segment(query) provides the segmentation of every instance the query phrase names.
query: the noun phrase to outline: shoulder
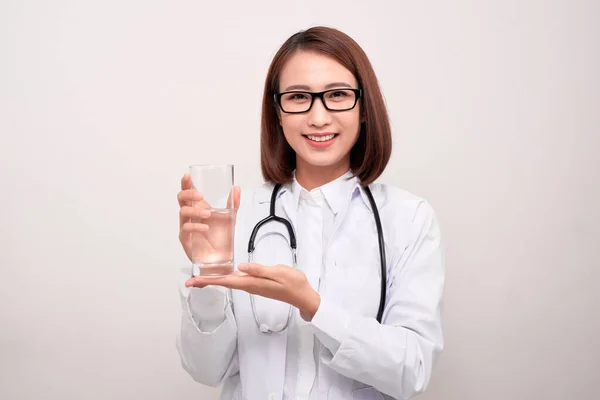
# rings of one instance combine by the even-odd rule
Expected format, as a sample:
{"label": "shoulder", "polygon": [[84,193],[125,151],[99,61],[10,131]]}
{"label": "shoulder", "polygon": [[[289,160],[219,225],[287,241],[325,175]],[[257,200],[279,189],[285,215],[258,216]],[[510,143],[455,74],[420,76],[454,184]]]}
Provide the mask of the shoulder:
{"label": "shoulder", "polygon": [[241,186],[240,206],[238,212],[238,219],[241,215],[251,217],[254,212],[263,211],[263,207],[269,207],[271,196],[274,186],[272,183],[264,183],[257,186]]}
{"label": "shoulder", "polygon": [[435,211],[429,202],[424,198],[404,189],[382,183],[374,183],[369,186],[374,198],[382,218],[399,223],[406,225],[422,225],[435,219]]}
{"label": "shoulder", "polygon": [[422,197],[403,189],[385,184],[371,184],[370,187],[379,210],[380,218],[382,222],[386,244],[391,245],[391,256],[393,265],[400,260],[407,250],[416,248],[427,240],[431,249],[442,248],[441,231],[437,216],[431,204]]}
{"label": "shoulder", "polygon": [[240,206],[268,202],[270,201],[271,196],[274,186],[275,185],[271,183],[266,182],[262,184],[257,186],[241,187],[241,200]]}

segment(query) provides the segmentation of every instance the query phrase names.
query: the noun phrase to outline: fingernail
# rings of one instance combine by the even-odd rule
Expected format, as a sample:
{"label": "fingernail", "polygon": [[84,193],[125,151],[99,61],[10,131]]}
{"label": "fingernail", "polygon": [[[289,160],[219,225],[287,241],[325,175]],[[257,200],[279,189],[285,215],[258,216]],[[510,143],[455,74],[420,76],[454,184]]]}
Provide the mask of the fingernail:
{"label": "fingernail", "polygon": [[195,192],[193,196],[193,197],[195,200],[199,200],[203,198],[201,197],[203,197],[201,193],[197,192]]}
{"label": "fingernail", "polygon": [[249,270],[248,269],[249,265],[246,263],[240,263],[238,266],[238,270],[243,271]]}

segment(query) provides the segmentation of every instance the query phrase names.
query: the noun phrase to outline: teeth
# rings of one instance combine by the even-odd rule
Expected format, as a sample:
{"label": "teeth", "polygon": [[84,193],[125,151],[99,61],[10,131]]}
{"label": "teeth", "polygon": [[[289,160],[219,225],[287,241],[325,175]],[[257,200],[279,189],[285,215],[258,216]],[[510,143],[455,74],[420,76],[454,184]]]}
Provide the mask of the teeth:
{"label": "teeth", "polygon": [[307,137],[311,140],[319,142],[325,141],[333,139],[335,135],[333,134],[325,136],[313,136],[307,135]]}

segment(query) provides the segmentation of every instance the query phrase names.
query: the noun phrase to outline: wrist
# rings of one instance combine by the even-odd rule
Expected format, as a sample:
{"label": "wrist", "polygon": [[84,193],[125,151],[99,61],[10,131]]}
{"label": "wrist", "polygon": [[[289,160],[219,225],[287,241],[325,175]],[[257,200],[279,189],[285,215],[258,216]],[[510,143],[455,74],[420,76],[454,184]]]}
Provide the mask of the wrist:
{"label": "wrist", "polygon": [[309,286],[307,292],[303,297],[303,304],[299,309],[301,317],[306,321],[310,322],[318,310],[320,303],[321,299],[319,293],[317,292]]}

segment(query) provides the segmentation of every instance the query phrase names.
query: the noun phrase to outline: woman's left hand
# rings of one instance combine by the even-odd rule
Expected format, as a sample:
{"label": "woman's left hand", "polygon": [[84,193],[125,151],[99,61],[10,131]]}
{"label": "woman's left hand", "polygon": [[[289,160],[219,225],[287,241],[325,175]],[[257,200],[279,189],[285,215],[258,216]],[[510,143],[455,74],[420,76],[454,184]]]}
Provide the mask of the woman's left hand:
{"label": "woman's left hand", "polygon": [[238,265],[238,272],[223,276],[202,276],[192,277],[186,281],[185,286],[203,287],[209,285],[216,285],[245,291],[249,293],[285,302],[299,309],[303,319],[310,321],[318,309],[320,302],[320,296],[310,285],[304,273],[294,268],[284,265],[278,265],[270,267],[255,263],[242,263]]}

